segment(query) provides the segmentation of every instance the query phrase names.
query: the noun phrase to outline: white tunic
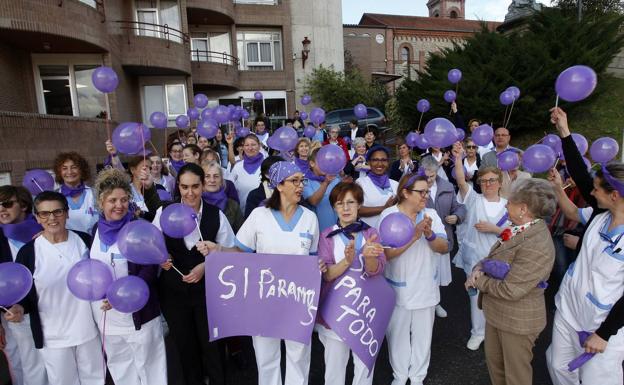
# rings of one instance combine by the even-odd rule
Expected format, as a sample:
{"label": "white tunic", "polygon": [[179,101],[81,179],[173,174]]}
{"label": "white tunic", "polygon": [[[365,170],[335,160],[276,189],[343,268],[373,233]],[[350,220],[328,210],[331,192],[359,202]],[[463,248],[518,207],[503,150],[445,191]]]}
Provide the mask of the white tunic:
{"label": "white tunic", "polygon": [[89,187],[85,187],[84,192],[79,197],[78,201],[75,202],[72,197],[67,197],[67,201],[69,206],[69,218],[66,224],[67,229],[85,232],[91,234],[92,229],[98,219],[99,215],[98,211],[96,207],[95,199],[93,190]]}
{"label": "white tunic", "polygon": [[144,196],[135,188],[134,184],[131,184],[132,198],[132,202],[134,202],[141,211],[145,212],[149,212],[149,210],[146,205],[144,198]]}
{"label": "white tunic", "polygon": [[44,339],[44,347],[49,348],[64,348],[80,345],[97,337],[98,331],[92,315],[90,303],[79,299],[72,295],[67,286],[67,275],[72,266],[77,262],[87,257],[88,253],[87,247],[78,235],[69,230],[68,241],[52,244],[43,236],[39,236],[34,242],[35,254],[35,263],[34,282],[38,296],[38,305]]}
{"label": "white tunic", "polygon": [[[368,176],[361,177],[356,180],[356,183],[360,185],[364,192],[363,206],[370,207],[383,206],[391,196],[397,196],[398,182],[397,182],[389,178],[390,188],[384,189],[383,190],[376,186]],[[361,218],[362,220],[370,226],[377,228],[379,220],[379,215]]]}
{"label": "white tunic", "polygon": [[234,165],[231,172],[230,178],[235,184],[238,194],[241,210],[243,212],[245,212],[246,200],[249,192],[259,187],[261,178],[261,166],[252,174],[247,173],[243,166],[244,160]]}
{"label": "white tunic", "polygon": [[475,161],[472,165],[469,164],[467,158],[463,159],[463,164],[466,169],[467,173],[468,184],[472,187],[473,187],[472,180],[473,174],[474,176],[477,171],[478,173],[478,168],[476,160]]}
{"label": "white tunic", "polygon": [[[424,235],[415,242],[401,255],[388,261],[384,272],[386,279],[394,289],[396,294],[396,306],[400,306],[410,310],[420,309],[434,306],[440,302],[440,296],[438,278],[438,259],[440,255],[431,249]],[[432,230],[437,237],[446,239],[446,233],[443,223],[434,209],[425,208],[417,216],[415,224],[423,220],[426,215],[432,219]],[[381,212],[380,221],[389,214],[399,212],[398,206],[394,205]]]}

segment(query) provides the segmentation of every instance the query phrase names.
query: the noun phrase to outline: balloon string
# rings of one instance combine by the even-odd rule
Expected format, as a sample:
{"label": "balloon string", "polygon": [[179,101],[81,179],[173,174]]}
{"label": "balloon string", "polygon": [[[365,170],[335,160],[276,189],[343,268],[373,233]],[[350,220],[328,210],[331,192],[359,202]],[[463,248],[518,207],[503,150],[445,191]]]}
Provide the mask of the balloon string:
{"label": "balloon string", "polygon": [[0,310],[1,309],[7,312],[8,315],[12,317],[14,315],[10,310],[3,306],[0,306]]}
{"label": "balloon string", "polygon": [[421,113],[418,126],[417,131],[419,134],[420,130],[421,124],[424,113],[422,111]]}
{"label": "balloon string", "polygon": [[200,239],[203,243],[204,240],[200,230],[199,223],[197,215],[195,215],[193,216],[196,224],[196,228],[199,234]]}
{"label": "balloon string", "polygon": [[38,183],[35,179],[36,178],[31,178],[31,180],[36,186],[37,187],[39,188],[41,192],[44,192],[44,190]]}
{"label": "balloon string", "polygon": [[507,118],[507,120],[504,127],[508,129],[509,124],[510,120],[513,110],[515,102],[515,98],[513,102],[512,100],[511,110],[510,108],[509,114]]}
{"label": "balloon string", "polygon": [[106,129],[107,131],[108,139],[110,142],[111,138],[110,121],[110,114],[107,114],[107,118],[105,122]]}
{"label": "balloon string", "polygon": [[504,125],[507,119],[507,112],[508,114],[509,105],[507,105],[505,111],[504,116],[503,123]]}
{"label": "balloon string", "polygon": [[[144,137],[143,130],[140,124],[137,125],[137,126],[140,131],[143,149],[143,158],[144,168],[146,165],[146,153],[145,142]],[[141,185],[141,194],[144,195],[145,191],[145,187],[142,182]]]}
{"label": "balloon string", "polygon": [[108,311],[104,310],[102,316],[102,325],[103,323],[102,330],[102,345],[103,365],[103,371],[106,377],[106,357],[105,342],[105,338],[106,332],[105,334],[106,326],[106,316],[107,312]]}
{"label": "balloon string", "polygon": [[559,99],[559,95],[557,93],[556,99],[555,108],[558,108]]}
{"label": "balloon string", "polygon": [[152,148],[155,152],[158,157],[160,157],[160,155],[156,147],[150,139],[147,143],[149,143]]}
{"label": "balloon string", "polygon": [[182,277],[184,277],[184,274],[179,270],[172,264],[171,267]]}
{"label": "balloon string", "polygon": [[165,127],[163,131],[164,132],[164,136],[163,153],[165,155],[167,155],[167,127]]}

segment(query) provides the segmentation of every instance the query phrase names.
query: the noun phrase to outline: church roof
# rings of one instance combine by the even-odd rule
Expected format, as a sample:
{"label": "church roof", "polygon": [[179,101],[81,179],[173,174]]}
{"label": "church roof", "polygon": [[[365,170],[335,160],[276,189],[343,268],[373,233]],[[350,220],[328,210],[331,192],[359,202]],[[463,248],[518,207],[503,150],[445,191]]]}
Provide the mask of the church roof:
{"label": "church roof", "polygon": [[460,19],[442,18],[432,17],[410,16],[382,14],[368,13],[364,13],[358,25],[361,26],[379,26],[402,29],[413,29],[435,31],[443,31],[447,32],[451,31],[472,33],[481,29],[482,23],[486,23],[490,30],[494,30],[502,23],[491,21],[472,20]]}

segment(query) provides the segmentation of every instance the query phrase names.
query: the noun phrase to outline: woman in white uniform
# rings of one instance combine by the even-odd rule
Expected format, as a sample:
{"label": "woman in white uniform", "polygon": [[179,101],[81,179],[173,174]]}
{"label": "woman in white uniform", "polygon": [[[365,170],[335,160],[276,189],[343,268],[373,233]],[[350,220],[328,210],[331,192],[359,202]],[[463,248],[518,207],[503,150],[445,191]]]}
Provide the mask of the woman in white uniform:
{"label": "woman in white uniform", "polygon": [[230,174],[235,184],[238,192],[241,211],[245,213],[245,208],[247,197],[250,191],[258,187],[260,183],[260,167],[264,157],[260,150],[260,141],[255,134],[250,134],[245,137],[243,144],[243,161],[235,163]]}
{"label": "woman in white uniform", "polygon": [[76,262],[87,257],[91,240],[89,234],[66,230],[69,209],[67,201],[62,194],[55,192],[43,192],[36,197],[34,202],[37,221],[43,226],[43,233],[23,246],[19,252],[16,261],[26,266],[33,273],[34,284],[26,298],[12,310],[13,316],[5,318],[12,322],[20,321],[24,314],[28,314],[35,347],[41,351],[50,384],[77,385],[103,385],[105,381],[104,362],[99,334],[92,315],[90,303],[79,299],[71,294],[67,286],[67,275]]}
{"label": "woman in white uniform", "polygon": [[[9,262],[14,262],[20,249],[26,243],[31,241],[33,236],[42,231],[42,227],[36,221],[32,214],[32,196],[23,186],[0,186],[0,263]],[[35,348],[28,315],[25,314],[23,322],[9,322],[3,315],[0,326],[0,350],[4,351],[8,362],[14,385],[28,385],[47,384],[47,376],[40,352]]]}
{"label": "woman in white uniform", "polygon": [[364,199],[363,204],[359,211],[359,214],[363,221],[372,227],[377,227],[379,219],[379,215],[382,211],[396,203],[396,199],[398,182],[389,178],[387,174],[389,166],[389,150],[383,146],[375,145],[369,151],[366,155],[366,160],[371,168],[367,175],[356,180],[356,183],[360,185],[364,192]]}
{"label": "woman in white uniform", "polygon": [[74,151],[66,153],[60,153],[56,158],[54,164],[54,169],[56,182],[60,184],[60,192],[66,197],[69,207],[69,218],[67,222],[67,228],[73,230],[85,232],[91,235],[93,226],[97,222],[98,216],[94,195],[91,188],[85,185],[84,181],[89,180],[90,176],[90,169],[86,159]]}
{"label": "woman in white uniform", "polygon": [[430,358],[432,333],[435,314],[435,307],[440,301],[438,278],[438,260],[441,254],[448,252],[448,243],[444,225],[434,209],[425,208],[430,191],[425,173],[412,173],[403,177],[399,183],[398,203],[382,212],[379,223],[389,214],[400,212],[410,218],[415,225],[415,234],[408,244],[399,248],[390,248],[385,251],[388,262],[385,272],[386,279],[396,291],[396,304],[386,334],[388,340],[389,356],[394,378],[392,385],[404,385],[409,378],[411,384],[418,385],[422,384],[426,376]]}
{"label": "woman in white uniform", "polygon": [[112,377],[116,384],[138,385],[167,385],[167,364],[156,284],[159,265],[138,265],[128,261],[119,250],[116,236],[123,226],[134,218],[129,209],[131,190],[129,177],[122,171],[115,169],[106,169],[97,176],[94,186],[98,205],[101,213],[90,252],[91,259],[100,260],[109,266],[115,280],[130,275],[139,277],[147,283],[150,290],[148,302],[142,309],[132,314],[122,313],[112,308],[106,300],[91,303],[94,318],[105,341],[108,368]]}
{"label": "woman in white uniform", "polygon": [[[331,287],[331,283],[340,277],[350,268],[359,271],[363,271],[369,276],[374,276],[383,273],[386,260],[383,251],[383,247],[375,241],[378,236],[377,230],[368,226],[358,218],[358,210],[363,201],[363,192],[360,186],[351,182],[341,182],[335,186],[329,196],[330,203],[338,215],[338,220],[336,224],[325,229],[320,235],[318,251],[319,257],[326,265],[327,269],[323,274],[323,283],[321,293],[320,308],[325,294]],[[325,384],[345,384],[346,370],[351,348],[323,321],[319,314],[315,328],[324,347],[325,371]],[[353,357],[354,367],[353,385],[371,385],[373,380],[373,369],[370,374],[364,363],[354,353]]]}
{"label": "woman in white uniform", "polygon": [[[313,212],[299,205],[305,182],[304,176],[297,166],[292,163],[281,161],[272,165],[269,171],[269,180],[274,189],[265,206],[254,209],[238,232],[236,238],[236,245],[241,251],[276,254],[305,255],[316,254],[319,236],[318,221]],[[253,336],[253,343],[258,370],[258,385],[282,385],[282,380],[280,365],[281,358],[280,339],[257,336]],[[285,383],[289,385],[304,385],[308,383],[311,346],[285,339],[286,351],[286,374]],[[319,274],[319,271],[310,271],[309,274]]]}
{"label": "woman in white uniform", "polygon": [[[482,194],[478,194],[466,181],[462,163],[463,151],[461,144],[457,143],[453,145],[453,155],[455,159],[455,170],[457,183],[459,188],[458,201],[466,206],[467,216],[465,223],[465,232],[459,240],[459,249],[453,261],[456,266],[463,269],[468,278],[477,263],[482,259],[488,256],[491,246],[498,240],[498,236],[509,224],[506,206],[507,200],[499,196],[502,180],[502,174],[499,168],[491,167],[482,167],[477,174],[477,182],[481,187]],[[485,318],[483,312],[478,306],[478,292],[472,289],[469,293],[471,316],[471,336],[466,347],[471,350],[477,350],[483,341],[485,333]]]}
{"label": "woman in white uniform", "polygon": [[[562,147],[568,168],[589,206],[579,211],[563,192],[559,174],[551,170],[550,179],[555,183],[558,199],[563,211],[569,218],[587,225],[576,261],[569,266],[555,298],[556,310],[554,319],[552,342],[546,353],[547,362],[552,381],[556,385],[579,385],[611,385],[622,384],[622,363],[624,359],[624,329],[621,318],[613,333],[604,333],[605,325],[624,293],[624,205],[624,164],[617,162],[608,163],[598,170],[593,181],[570,134],[565,113],[559,107],[551,110],[551,120],[556,124],[562,139]],[[568,363],[584,352],[597,354],[577,370],[568,372]],[[589,336],[582,347],[579,338],[579,332],[586,332]]]}

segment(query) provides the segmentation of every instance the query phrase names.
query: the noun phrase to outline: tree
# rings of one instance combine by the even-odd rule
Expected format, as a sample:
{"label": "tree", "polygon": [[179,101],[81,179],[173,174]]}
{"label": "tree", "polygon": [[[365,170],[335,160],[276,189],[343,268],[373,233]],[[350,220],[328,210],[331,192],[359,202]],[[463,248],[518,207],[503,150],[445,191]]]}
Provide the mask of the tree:
{"label": "tree", "polygon": [[384,85],[377,82],[368,82],[358,70],[353,70],[346,72],[335,71],[333,67],[328,68],[321,66],[313,70],[312,74],[306,77],[305,87],[305,92],[311,95],[315,103],[323,107],[327,112],[335,109],[348,108],[352,107],[356,104],[361,103],[371,107],[376,107],[384,110],[388,97],[388,93]]}
{"label": "tree", "polygon": [[[624,3],[619,0],[583,0],[583,15],[591,15],[602,14],[612,12],[617,12],[622,13],[624,10]],[[557,7],[569,13],[576,13],[578,9],[578,0],[555,0],[551,2]]]}
{"label": "tree", "polygon": [[[555,103],[554,83],[559,73],[572,65],[583,64],[592,67],[599,75],[599,83],[607,77],[603,74],[608,65],[624,45],[624,37],[619,32],[624,16],[610,14],[592,18],[587,18],[580,22],[558,9],[545,9],[532,17],[521,31],[505,35],[484,29],[461,45],[457,44],[452,48],[430,56],[425,71],[420,72],[417,80],[404,80],[396,93],[400,114],[412,129],[416,128],[420,114],[416,109],[416,101],[424,97],[432,103],[431,111],[425,115],[425,121],[436,116],[448,116],[450,106],[441,98],[445,90],[455,88],[447,81],[447,72],[452,68],[460,68],[464,74],[459,86],[457,102],[466,119],[474,117],[488,123],[502,124],[505,111],[498,98],[500,93],[513,84],[521,89],[521,96],[514,106],[510,126],[510,131],[531,130],[543,130],[546,124],[548,111]],[[561,102],[568,109],[575,107]]]}

